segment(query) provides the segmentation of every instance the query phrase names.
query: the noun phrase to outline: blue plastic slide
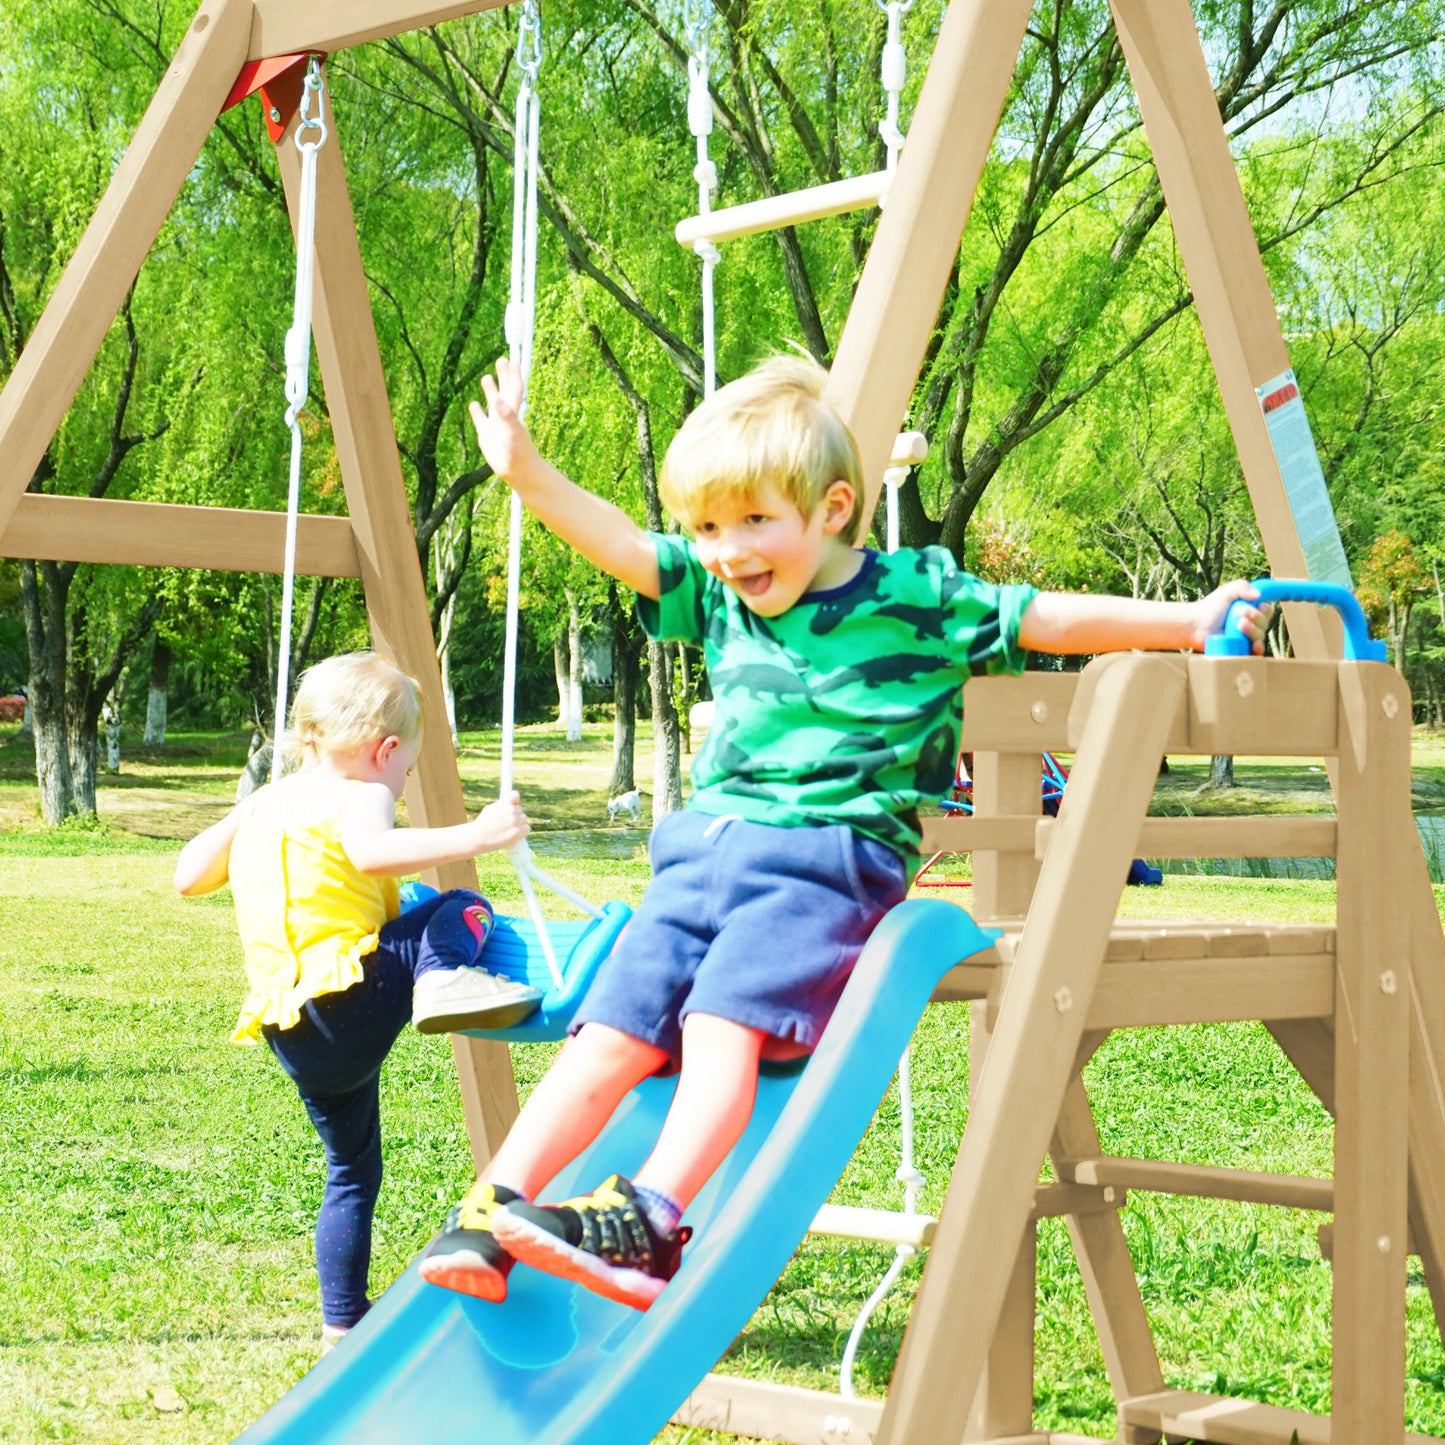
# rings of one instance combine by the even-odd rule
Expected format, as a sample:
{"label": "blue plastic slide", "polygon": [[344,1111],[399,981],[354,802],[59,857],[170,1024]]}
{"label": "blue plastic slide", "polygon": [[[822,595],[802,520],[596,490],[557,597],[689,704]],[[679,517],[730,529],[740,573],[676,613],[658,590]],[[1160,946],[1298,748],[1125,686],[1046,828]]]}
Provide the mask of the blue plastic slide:
{"label": "blue plastic slide", "polygon": [[[964,910],[939,900],[911,900],[894,909],[874,932],[815,1055],[805,1064],[762,1077],[754,1116],[743,1138],[686,1216],[697,1232],[678,1274],[650,1310],[641,1314],[524,1267],[515,1268],[505,1304],[487,1304],[426,1284],[411,1266],[352,1333],[240,1439],[247,1445],[397,1445],[562,1445],[562,1441],[640,1445],[654,1437],[754,1314],[851,1157],[939,978],[951,965],[988,947],[997,933],[978,928]],[[672,1092],[672,1080],[650,1080],[628,1097],[604,1135],[548,1192],[559,1199],[592,1187],[611,1172],[634,1172],[655,1138]]]}

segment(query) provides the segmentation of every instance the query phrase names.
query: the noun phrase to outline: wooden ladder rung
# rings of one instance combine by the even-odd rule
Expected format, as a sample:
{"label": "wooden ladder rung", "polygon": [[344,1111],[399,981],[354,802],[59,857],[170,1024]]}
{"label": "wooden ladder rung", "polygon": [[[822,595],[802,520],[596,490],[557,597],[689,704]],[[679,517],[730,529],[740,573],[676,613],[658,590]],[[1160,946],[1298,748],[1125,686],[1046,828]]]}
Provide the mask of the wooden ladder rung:
{"label": "wooden ladder rung", "polygon": [[1056,1161],[1056,1170],[1061,1180],[1093,1186],[1111,1186],[1160,1193],[1328,1212],[1334,1209],[1334,1188],[1332,1180],[1210,1166],[1116,1157]]}
{"label": "wooden ladder rung", "polygon": [[937,1221],[934,1216],[852,1206],[825,1204],[819,1210],[809,1228],[809,1233],[869,1242],[925,1248],[931,1244]]}

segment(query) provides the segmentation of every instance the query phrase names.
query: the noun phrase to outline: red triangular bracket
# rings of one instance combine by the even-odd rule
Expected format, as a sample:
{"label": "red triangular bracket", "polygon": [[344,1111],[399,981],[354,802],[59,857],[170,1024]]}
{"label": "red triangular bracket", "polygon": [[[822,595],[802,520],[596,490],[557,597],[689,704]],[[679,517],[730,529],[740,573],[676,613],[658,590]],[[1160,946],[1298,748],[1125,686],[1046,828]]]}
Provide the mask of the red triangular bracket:
{"label": "red triangular bracket", "polygon": [[248,63],[241,70],[222,107],[223,112],[254,94],[259,94],[269,135],[273,142],[279,140],[299,105],[309,53],[273,57]]}

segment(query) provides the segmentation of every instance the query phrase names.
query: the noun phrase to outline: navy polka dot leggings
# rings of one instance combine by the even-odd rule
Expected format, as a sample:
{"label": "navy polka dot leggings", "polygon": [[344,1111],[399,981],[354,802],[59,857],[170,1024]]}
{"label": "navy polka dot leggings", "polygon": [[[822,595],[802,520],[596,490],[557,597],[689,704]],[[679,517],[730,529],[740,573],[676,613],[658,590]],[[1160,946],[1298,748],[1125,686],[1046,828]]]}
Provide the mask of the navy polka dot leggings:
{"label": "navy polka dot leggings", "polygon": [[478,957],[479,939],[462,915],[465,908],[478,902],[481,896],[468,890],[453,890],[412,907],[382,928],[378,948],[364,960],[364,977],[348,989],[310,1000],[292,1028],[263,1027],[263,1034],[281,1066],[294,1083],[324,1148],[328,1174],[315,1230],[315,1254],[325,1324],[349,1329],[367,1312],[372,1219],[383,1173],[379,1097],[379,1071],[393,1043],[411,1017],[413,984],[424,972],[473,964]]}

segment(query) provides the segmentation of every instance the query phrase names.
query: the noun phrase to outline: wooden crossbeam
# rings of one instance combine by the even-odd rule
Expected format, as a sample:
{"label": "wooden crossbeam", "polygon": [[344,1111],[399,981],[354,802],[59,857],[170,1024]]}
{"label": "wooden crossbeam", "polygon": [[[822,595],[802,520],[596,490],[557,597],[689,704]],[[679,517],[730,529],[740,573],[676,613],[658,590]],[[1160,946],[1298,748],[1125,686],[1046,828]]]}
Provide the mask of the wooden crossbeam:
{"label": "wooden crossbeam", "polygon": [[[0,537],[0,556],[44,560],[192,568],[281,574],[284,565],[285,513],[36,494],[22,495],[8,527]],[[303,514],[298,518],[296,565],[297,575],[354,578],[361,574],[349,518]]]}
{"label": "wooden crossbeam", "polygon": [[418,29],[501,6],[511,0],[461,0],[440,4],[420,0],[309,0],[304,6],[293,0],[253,0],[254,15],[245,59],[256,60],[306,51],[330,53],[369,41]]}
{"label": "wooden crossbeam", "polygon": [[1221,1199],[1265,1205],[1330,1212],[1334,1206],[1334,1189],[1332,1180],[1164,1161],[1104,1156],[1056,1162],[1060,1178],[1083,1184],[1127,1188],[1183,1196]]}

